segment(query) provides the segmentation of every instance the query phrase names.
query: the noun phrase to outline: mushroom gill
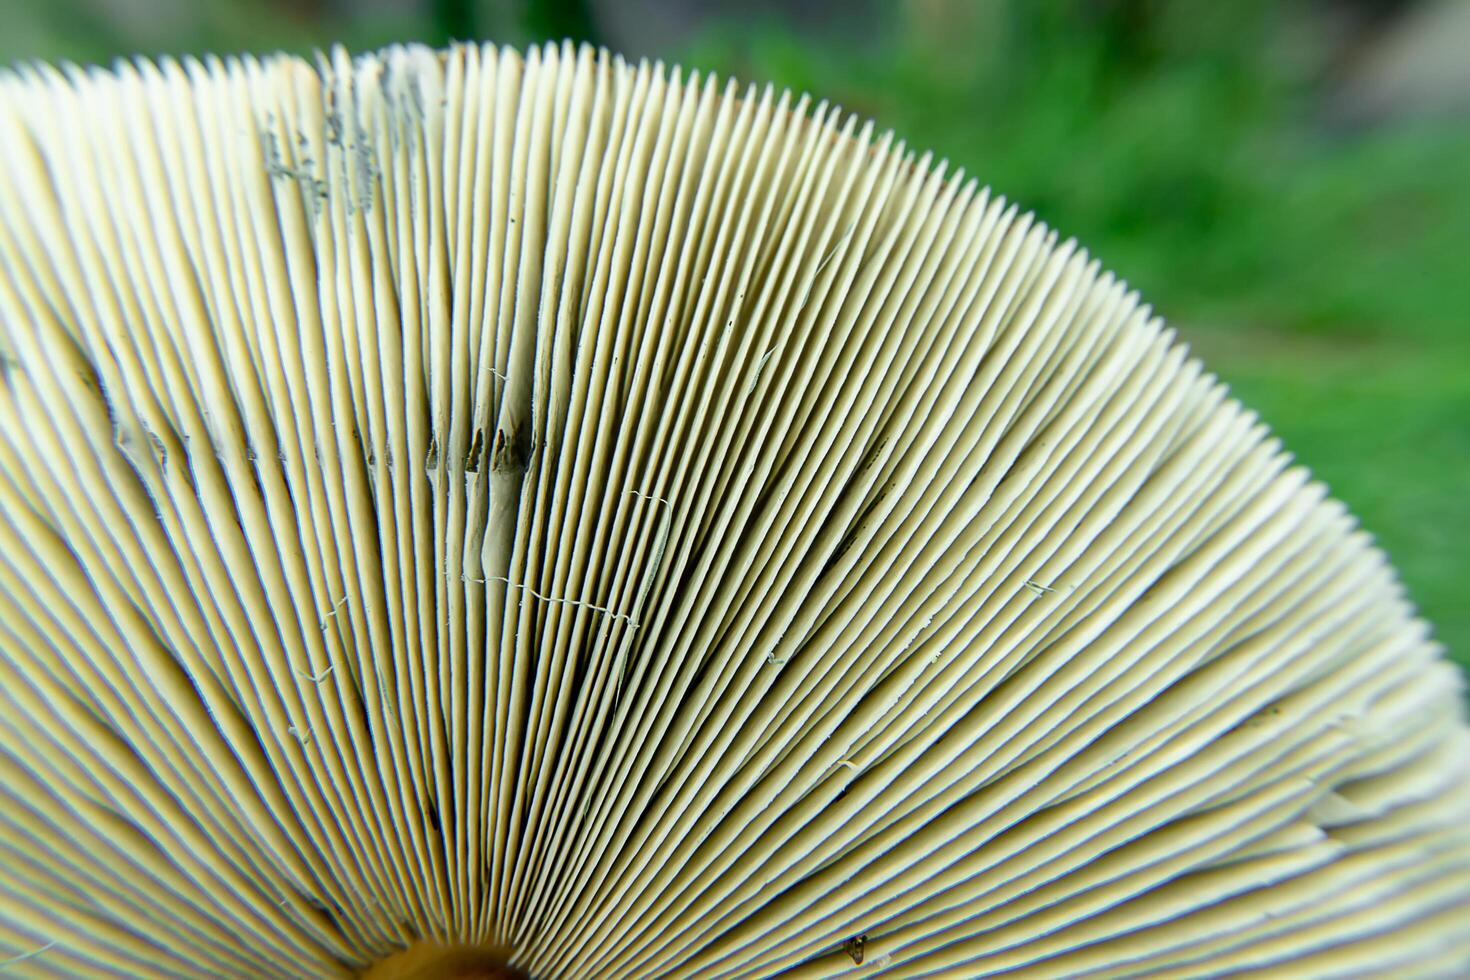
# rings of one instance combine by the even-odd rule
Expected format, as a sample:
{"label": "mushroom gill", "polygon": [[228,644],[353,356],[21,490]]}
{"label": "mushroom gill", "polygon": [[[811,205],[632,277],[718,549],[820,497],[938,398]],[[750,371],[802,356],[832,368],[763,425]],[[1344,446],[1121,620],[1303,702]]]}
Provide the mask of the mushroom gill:
{"label": "mushroom gill", "polygon": [[1470,763],[1459,681],[1367,536],[1098,261],[974,181],[828,104],[582,49],[464,46],[323,57],[120,63],[111,70],[22,66],[0,79],[0,960],[19,976],[710,977],[871,973],[1013,977],[1458,976],[1470,969]]}

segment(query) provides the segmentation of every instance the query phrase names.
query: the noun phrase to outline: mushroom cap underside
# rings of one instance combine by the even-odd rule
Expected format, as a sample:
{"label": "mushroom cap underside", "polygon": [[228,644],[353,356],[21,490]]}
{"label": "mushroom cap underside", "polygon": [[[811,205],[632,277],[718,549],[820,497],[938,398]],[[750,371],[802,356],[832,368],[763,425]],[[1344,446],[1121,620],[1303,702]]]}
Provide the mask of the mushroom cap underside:
{"label": "mushroom cap underside", "polygon": [[827,103],[572,47],[469,47],[122,64],[109,71],[27,66],[0,79],[0,960],[18,975],[344,976],[448,949],[445,969],[507,969],[538,977],[734,977],[855,973],[1021,977],[1458,976],[1470,969],[1470,766],[1459,681],[1367,536],[1099,262],[987,188]]}

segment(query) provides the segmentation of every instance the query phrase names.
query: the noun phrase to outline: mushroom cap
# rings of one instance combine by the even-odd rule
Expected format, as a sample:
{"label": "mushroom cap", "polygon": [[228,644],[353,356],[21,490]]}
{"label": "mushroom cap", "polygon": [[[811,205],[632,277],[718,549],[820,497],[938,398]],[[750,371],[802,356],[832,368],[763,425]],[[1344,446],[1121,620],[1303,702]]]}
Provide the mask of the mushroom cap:
{"label": "mushroom cap", "polygon": [[1119,280],[1016,206],[830,104],[575,48],[461,48],[122,64],[109,71],[29,66],[0,77],[0,952],[17,975],[344,976],[447,949],[439,976],[494,964],[537,977],[734,977],[860,973],[1108,977],[1460,975],[1470,968],[1470,764],[1459,682],[1369,539]]}

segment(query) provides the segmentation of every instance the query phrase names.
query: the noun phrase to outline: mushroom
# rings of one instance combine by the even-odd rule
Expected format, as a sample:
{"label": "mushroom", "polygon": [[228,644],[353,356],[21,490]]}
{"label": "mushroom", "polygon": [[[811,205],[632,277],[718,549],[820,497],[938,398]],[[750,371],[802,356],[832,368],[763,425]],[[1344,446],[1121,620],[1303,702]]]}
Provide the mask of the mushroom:
{"label": "mushroom", "polygon": [[16,975],[708,977],[857,974],[1070,977],[1462,975],[1470,966],[1470,759],[1458,680],[1369,539],[1130,291],[1080,248],[954,169],[822,101],[554,44],[537,49],[397,47],[374,55],[120,63],[111,70],[22,66],[0,82],[0,959]]}

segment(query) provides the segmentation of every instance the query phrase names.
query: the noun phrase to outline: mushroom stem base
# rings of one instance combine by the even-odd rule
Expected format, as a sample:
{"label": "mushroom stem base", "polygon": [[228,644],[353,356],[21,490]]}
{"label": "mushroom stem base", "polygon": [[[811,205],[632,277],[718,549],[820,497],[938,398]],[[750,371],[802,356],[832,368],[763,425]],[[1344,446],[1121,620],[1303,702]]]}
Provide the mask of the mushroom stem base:
{"label": "mushroom stem base", "polygon": [[509,964],[509,950],[495,945],[447,944],[426,940],[417,943],[374,964],[361,974],[362,980],[528,980],[529,975]]}

